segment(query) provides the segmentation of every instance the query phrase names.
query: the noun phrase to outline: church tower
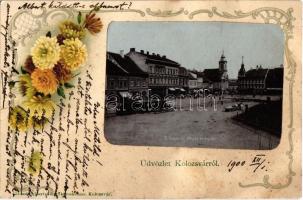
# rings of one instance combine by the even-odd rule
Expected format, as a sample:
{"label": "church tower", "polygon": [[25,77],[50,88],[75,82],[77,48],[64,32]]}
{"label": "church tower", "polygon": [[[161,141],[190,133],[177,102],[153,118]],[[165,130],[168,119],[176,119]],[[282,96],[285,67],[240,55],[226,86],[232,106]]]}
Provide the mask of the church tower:
{"label": "church tower", "polygon": [[245,70],[243,58],[244,58],[242,55],[242,62],[240,70],[238,72],[238,79],[244,77],[245,77],[246,70]]}
{"label": "church tower", "polygon": [[224,50],[223,52],[220,59],[219,64],[219,69],[222,73],[227,72],[227,63],[226,59],[224,55]]}

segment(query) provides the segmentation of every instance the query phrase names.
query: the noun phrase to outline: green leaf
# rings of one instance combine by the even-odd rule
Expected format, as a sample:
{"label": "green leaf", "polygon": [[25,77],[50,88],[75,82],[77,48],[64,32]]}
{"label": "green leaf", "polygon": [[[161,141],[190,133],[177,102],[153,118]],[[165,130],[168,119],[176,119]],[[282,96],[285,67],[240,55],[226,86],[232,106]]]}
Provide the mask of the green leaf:
{"label": "green leaf", "polygon": [[46,35],[46,37],[51,37],[51,32],[49,30]]}
{"label": "green leaf", "polygon": [[27,74],[28,73],[23,67],[22,65],[21,68],[21,73],[23,74]]}
{"label": "green leaf", "polygon": [[71,88],[75,87],[73,84],[69,83],[64,83],[64,87],[67,88]]}
{"label": "green leaf", "polygon": [[82,20],[82,14],[83,13],[79,12],[77,18],[78,24],[81,24]]}
{"label": "green leaf", "polygon": [[57,94],[62,97],[65,98],[65,95],[64,90],[62,86],[59,86],[57,90]]}

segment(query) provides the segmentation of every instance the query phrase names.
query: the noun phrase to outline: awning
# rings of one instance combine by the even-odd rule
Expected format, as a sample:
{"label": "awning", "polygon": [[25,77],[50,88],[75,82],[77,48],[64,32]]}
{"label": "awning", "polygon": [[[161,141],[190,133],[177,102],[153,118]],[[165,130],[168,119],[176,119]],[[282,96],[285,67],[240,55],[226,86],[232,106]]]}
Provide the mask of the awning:
{"label": "awning", "polygon": [[169,88],[170,91],[175,91],[175,88]]}
{"label": "awning", "polygon": [[132,95],[128,92],[119,92],[120,95],[124,98],[131,98]]}

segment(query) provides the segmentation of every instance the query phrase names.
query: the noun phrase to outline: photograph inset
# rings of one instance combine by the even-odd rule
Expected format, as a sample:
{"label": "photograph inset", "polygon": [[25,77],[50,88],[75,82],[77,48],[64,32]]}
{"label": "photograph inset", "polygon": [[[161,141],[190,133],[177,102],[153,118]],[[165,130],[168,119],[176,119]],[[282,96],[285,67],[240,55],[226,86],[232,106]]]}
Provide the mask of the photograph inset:
{"label": "photograph inset", "polygon": [[114,22],[109,25],[108,36],[106,68],[105,137],[110,144],[120,145],[179,147],[223,148],[228,149],[256,149],[269,150],[277,147],[280,141],[282,128],[282,113],[284,38],[283,33],[278,26],[271,24],[230,23],[220,22]]}

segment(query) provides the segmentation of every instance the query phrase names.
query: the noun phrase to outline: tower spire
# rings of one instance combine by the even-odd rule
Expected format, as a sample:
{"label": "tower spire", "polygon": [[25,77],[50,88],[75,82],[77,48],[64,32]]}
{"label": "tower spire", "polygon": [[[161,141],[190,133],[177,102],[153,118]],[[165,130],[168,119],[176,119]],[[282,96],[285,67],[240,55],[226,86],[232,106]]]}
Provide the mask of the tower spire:
{"label": "tower spire", "polygon": [[242,56],[242,63],[239,71],[238,72],[238,78],[240,78],[245,77],[246,69],[245,71],[244,62],[244,56]]}

